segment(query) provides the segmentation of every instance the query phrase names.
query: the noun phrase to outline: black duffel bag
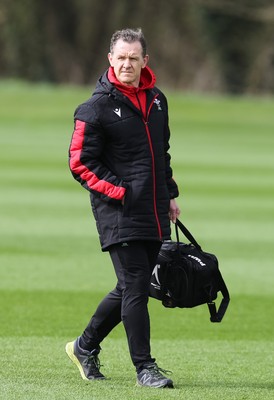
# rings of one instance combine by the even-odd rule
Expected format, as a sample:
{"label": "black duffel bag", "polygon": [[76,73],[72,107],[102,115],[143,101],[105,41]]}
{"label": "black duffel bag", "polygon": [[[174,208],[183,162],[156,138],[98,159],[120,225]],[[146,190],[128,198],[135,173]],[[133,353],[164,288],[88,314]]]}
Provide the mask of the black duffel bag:
{"label": "black duffel bag", "polygon": [[[213,254],[204,252],[192,235],[182,223],[177,219],[175,226],[177,242],[172,240],[164,241],[162,245],[158,256],[157,263],[152,274],[150,288],[150,296],[162,301],[162,304],[166,307],[172,308],[176,307],[183,308],[191,308],[206,303],[209,309],[211,322],[221,322],[222,319],[227,309],[230,299],[228,290],[219,269],[217,257]],[[190,244],[186,244],[179,241],[179,236],[178,227],[190,242]],[[217,310],[214,300],[216,300],[219,291],[223,297]]]}

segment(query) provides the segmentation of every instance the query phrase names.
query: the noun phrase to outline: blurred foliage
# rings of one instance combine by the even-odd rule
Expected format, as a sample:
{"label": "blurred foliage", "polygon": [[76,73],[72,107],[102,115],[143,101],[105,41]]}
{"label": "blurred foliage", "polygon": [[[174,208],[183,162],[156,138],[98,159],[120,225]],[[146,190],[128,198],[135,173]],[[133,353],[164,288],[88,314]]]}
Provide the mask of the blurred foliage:
{"label": "blurred foliage", "polygon": [[44,81],[83,84],[94,82],[108,65],[107,56],[110,37],[115,30],[125,27],[142,27],[148,42],[151,66],[161,80],[161,85],[184,90],[213,91],[233,93],[274,93],[274,0],[164,0],[111,0],[58,0],[0,0],[0,77],[17,77],[33,81]]}

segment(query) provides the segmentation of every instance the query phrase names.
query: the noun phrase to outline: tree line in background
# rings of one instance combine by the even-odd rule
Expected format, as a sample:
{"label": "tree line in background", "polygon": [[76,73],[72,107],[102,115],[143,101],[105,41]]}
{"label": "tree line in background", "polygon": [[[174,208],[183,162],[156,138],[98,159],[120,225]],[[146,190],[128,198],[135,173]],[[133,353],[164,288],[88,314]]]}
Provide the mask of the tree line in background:
{"label": "tree line in background", "polygon": [[60,83],[88,84],[94,82],[97,78],[108,66],[107,55],[111,35],[116,30],[125,27],[142,27],[148,42],[148,50],[150,57],[150,63],[162,85],[183,90],[212,91],[238,94],[245,93],[274,94],[274,4],[273,0],[106,0],[0,0],[0,76],[4,78],[17,77],[33,81],[46,81]]}

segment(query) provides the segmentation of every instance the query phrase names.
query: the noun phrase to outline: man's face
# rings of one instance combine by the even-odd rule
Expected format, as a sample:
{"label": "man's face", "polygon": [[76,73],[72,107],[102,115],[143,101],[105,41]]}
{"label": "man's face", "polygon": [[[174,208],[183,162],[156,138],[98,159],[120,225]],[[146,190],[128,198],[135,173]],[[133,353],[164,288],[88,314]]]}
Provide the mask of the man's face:
{"label": "man's face", "polygon": [[113,49],[113,52],[108,54],[108,57],[110,64],[114,69],[115,74],[117,79],[123,84],[129,86],[133,86],[138,87],[140,79],[141,71],[147,64],[148,60],[148,54],[144,57],[142,53],[142,47],[140,42],[138,41],[132,43],[128,43],[119,38]]}

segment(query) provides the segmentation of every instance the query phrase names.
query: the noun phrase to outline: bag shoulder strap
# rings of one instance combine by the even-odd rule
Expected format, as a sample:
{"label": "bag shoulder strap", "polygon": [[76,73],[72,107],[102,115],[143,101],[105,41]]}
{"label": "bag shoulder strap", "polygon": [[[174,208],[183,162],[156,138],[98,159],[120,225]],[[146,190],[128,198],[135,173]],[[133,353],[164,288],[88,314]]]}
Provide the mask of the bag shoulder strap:
{"label": "bag shoulder strap", "polygon": [[215,302],[213,302],[207,303],[210,315],[210,321],[213,322],[217,323],[221,322],[225,314],[228,307],[230,301],[230,297],[229,292],[221,274],[219,270],[218,270],[220,289],[221,292],[223,297],[219,306],[218,310],[217,310]]}

